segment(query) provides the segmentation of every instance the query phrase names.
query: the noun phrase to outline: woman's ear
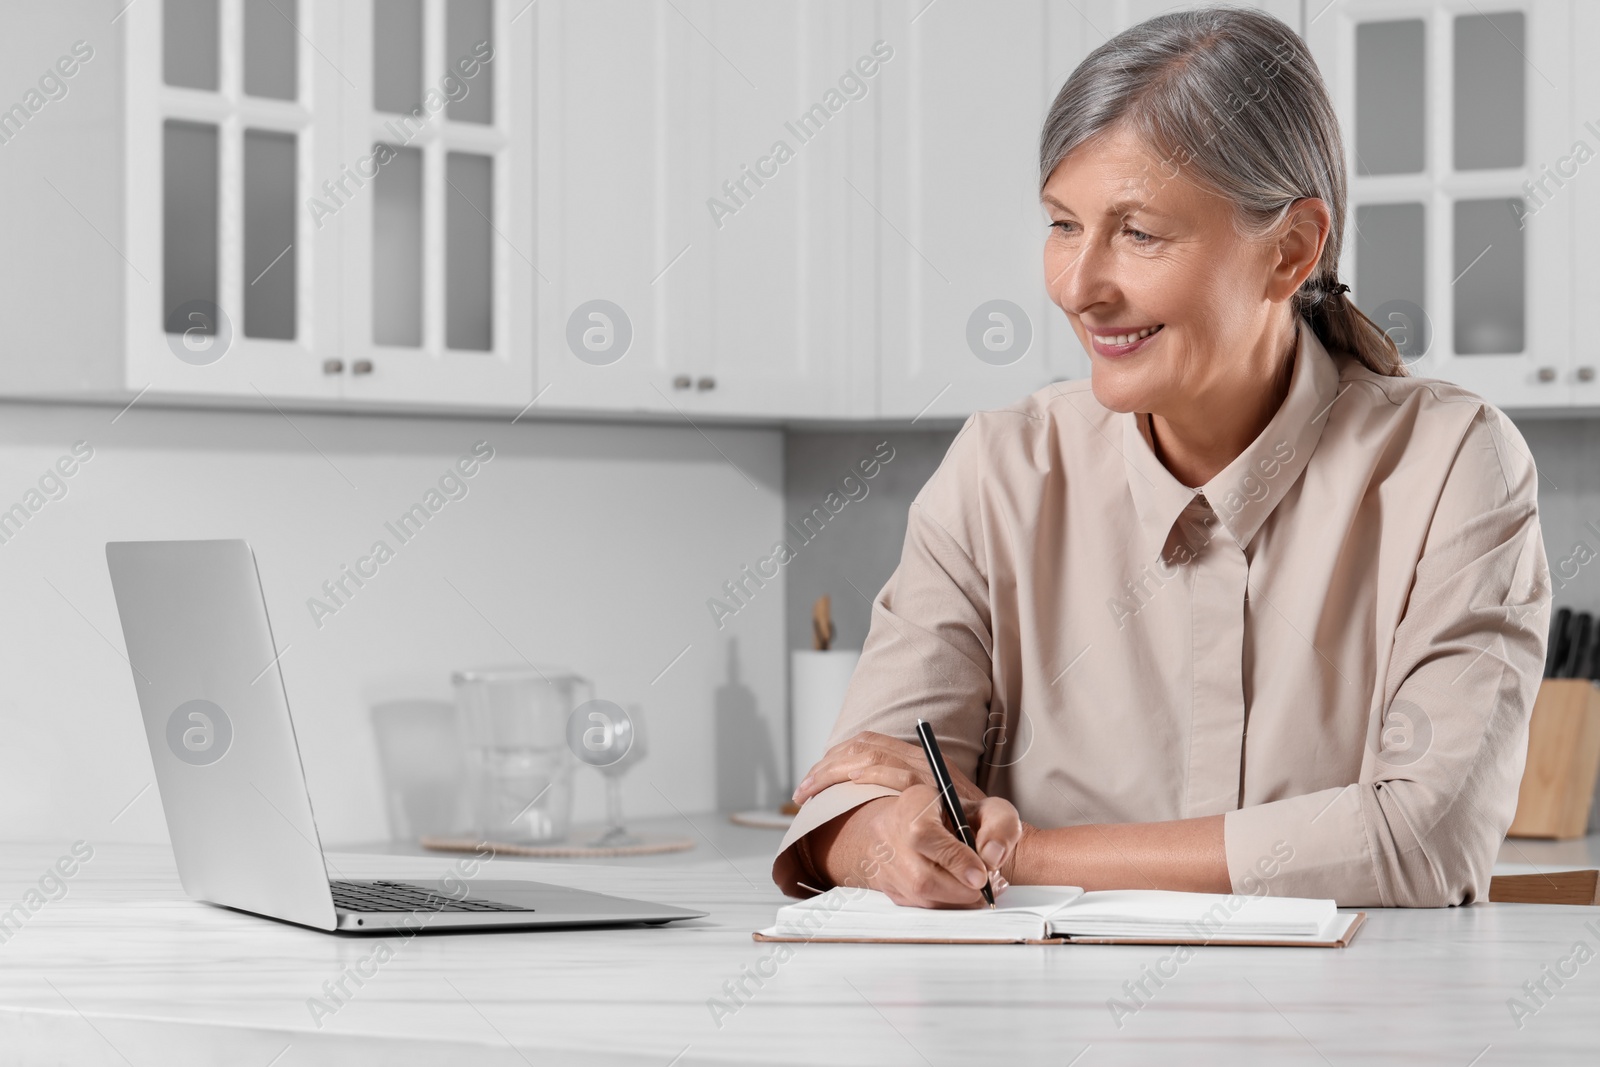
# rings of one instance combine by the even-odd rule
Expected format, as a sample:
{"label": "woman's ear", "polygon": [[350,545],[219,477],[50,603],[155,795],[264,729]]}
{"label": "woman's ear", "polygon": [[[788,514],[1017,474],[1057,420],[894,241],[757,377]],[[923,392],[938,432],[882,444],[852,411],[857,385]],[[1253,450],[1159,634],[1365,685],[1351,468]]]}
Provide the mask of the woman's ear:
{"label": "woman's ear", "polygon": [[1331,228],[1331,215],[1325,201],[1314,197],[1303,197],[1290,204],[1280,228],[1276,244],[1277,257],[1268,281],[1268,296],[1275,301],[1288,300],[1316,270]]}

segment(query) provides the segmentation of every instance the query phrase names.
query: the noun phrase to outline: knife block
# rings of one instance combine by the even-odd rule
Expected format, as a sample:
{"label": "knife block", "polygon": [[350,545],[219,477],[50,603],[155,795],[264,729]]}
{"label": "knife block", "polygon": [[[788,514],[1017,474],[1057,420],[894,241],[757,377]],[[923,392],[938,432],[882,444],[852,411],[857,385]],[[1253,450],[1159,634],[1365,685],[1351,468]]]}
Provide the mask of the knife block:
{"label": "knife block", "polygon": [[1517,811],[1506,836],[1557,839],[1584,837],[1600,768],[1600,685],[1587,679],[1543,679],[1530,719],[1527,758],[1519,790]]}

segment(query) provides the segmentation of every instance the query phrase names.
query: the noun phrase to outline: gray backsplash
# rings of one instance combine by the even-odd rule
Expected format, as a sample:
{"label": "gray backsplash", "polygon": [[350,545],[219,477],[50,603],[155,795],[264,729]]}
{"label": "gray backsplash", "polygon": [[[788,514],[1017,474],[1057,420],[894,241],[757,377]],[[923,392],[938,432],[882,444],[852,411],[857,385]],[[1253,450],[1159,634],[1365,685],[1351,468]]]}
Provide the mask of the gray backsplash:
{"label": "gray backsplash", "polygon": [[[860,648],[870,624],[870,603],[898,565],[910,502],[938,466],[956,430],[916,431],[892,429],[875,432],[789,432],[785,444],[785,513],[791,523],[786,535],[795,555],[786,568],[788,648],[811,648],[811,604],[822,594],[830,594],[838,648]],[[1540,419],[1516,420],[1539,468],[1541,522],[1555,590],[1555,605],[1600,612],[1600,419]],[[894,454],[872,479],[840,488],[843,477],[857,471],[858,462],[875,458],[886,441]],[[825,524],[816,519],[804,530],[800,522],[819,507],[830,516]],[[1600,830],[1600,805],[1591,809],[1591,832]],[[839,492],[833,501],[837,514],[827,511],[828,493]]]}
{"label": "gray backsplash", "polygon": [[[911,431],[892,429],[878,432],[789,432],[785,444],[785,514],[790,523],[784,534],[795,555],[786,568],[787,638],[788,649],[811,648],[811,610],[818,596],[829,594],[836,633],[833,647],[860,649],[869,629],[872,602],[899,563],[910,503],[938,466],[957,431]],[[892,455],[888,462],[879,462],[875,477],[861,478],[859,464]],[[816,516],[818,508],[832,517],[823,525]],[[826,502],[832,492],[834,508],[845,505],[832,515]],[[850,474],[859,481],[840,486]],[[802,526],[807,516],[813,516],[810,526]]]}
{"label": "gray backsplash", "polygon": [[1540,515],[1553,584],[1555,605],[1593,612],[1600,608],[1600,568],[1591,560],[1600,560],[1600,419],[1527,419],[1516,422],[1534,456],[1540,477]]}
{"label": "gray backsplash", "polygon": [[[1540,516],[1554,590],[1553,606],[1595,613],[1600,605],[1600,509],[1600,419],[1527,419],[1516,422],[1535,458],[1540,477]],[[1598,781],[1588,823],[1589,833],[1600,832],[1600,783]]]}

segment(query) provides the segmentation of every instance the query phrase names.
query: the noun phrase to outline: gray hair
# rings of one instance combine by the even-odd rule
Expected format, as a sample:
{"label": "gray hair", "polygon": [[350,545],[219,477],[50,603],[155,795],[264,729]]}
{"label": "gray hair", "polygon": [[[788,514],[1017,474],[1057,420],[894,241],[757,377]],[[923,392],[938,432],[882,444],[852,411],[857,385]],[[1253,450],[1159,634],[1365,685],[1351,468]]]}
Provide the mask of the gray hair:
{"label": "gray hair", "polygon": [[1282,21],[1260,11],[1226,6],[1168,13],[1135,25],[1100,45],[1073,72],[1054,99],[1040,137],[1040,188],[1070,151],[1123,123],[1162,156],[1167,179],[1184,170],[1187,178],[1232,202],[1242,236],[1264,238],[1283,220],[1294,201],[1314,196],[1328,204],[1332,225],[1318,264],[1294,297],[1294,307],[1330,351],[1349,352],[1377,374],[1401,377],[1408,373],[1394,341],[1347,298],[1337,275],[1347,205],[1346,172],[1340,127],[1319,71],[1302,39]]}

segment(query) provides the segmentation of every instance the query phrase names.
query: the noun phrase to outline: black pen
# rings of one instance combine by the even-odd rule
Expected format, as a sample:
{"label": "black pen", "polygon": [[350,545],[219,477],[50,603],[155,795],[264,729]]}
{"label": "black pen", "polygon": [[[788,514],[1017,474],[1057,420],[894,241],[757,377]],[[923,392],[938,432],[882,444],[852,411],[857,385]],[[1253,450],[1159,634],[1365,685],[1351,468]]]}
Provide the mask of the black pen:
{"label": "black pen", "polygon": [[[945,814],[953,825],[957,837],[969,848],[976,852],[973,836],[960,804],[950,775],[930,724],[918,718],[916,728],[930,766],[943,806]],[[996,906],[991,885],[987,877],[980,891],[991,909]]]}

